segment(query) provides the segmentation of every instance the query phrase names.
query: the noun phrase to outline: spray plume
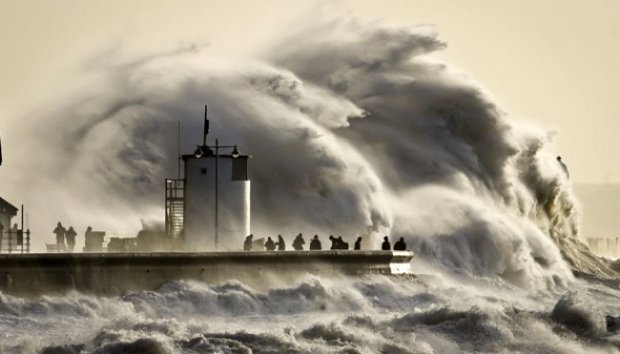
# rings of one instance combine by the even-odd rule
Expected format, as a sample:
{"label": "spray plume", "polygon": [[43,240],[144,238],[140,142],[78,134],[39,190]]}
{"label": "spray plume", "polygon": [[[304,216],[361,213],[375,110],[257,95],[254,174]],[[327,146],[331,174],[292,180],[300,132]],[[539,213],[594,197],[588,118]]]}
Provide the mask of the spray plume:
{"label": "spray plume", "polygon": [[[253,186],[253,233],[368,235],[369,245],[377,246],[375,238],[387,233],[404,237],[420,257],[443,267],[467,274],[495,277],[526,287],[547,287],[572,280],[571,271],[611,274],[610,270],[578,241],[579,212],[567,178],[555,159],[550,133],[541,129],[510,122],[484,91],[461,74],[427,56],[445,46],[429,28],[402,29],[349,21],[337,21],[305,29],[274,45],[257,61],[218,60],[199,51],[151,57],[128,64],[96,66],[102,73],[51,111],[12,125],[10,134],[24,134],[34,143],[15,147],[16,162],[8,173],[9,188],[24,197],[39,225],[51,225],[58,219],[116,229],[136,229],[139,217],[162,218],[163,178],[173,176],[176,164],[174,127],[180,118],[183,125],[185,151],[192,151],[192,144],[201,142],[202,104],[209,103],[212,130],[222,141],[238,144],[242,151],[252,154],[251,175]],[[39,226],[35,233],[46,235],[45,226]]]}

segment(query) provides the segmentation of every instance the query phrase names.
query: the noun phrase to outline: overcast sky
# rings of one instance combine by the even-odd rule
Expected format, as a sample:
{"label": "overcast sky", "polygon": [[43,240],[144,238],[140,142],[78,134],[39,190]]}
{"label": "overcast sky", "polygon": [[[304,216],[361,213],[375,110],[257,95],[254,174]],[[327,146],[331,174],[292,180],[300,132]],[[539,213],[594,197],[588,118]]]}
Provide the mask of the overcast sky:
{"label": "overcast sky", "polygon": [[294,1],[64,1],[0,0],[0,130],[5,117],[14,117],[40,107],[54,98],[56,92],[69,89],[87,60],[117,48],[130,53],[160,52],[194,44],[206,44],[213,53],[240,56],[252,56],[273,39],[284,34],[301,21],[312,21],[315,17],[352,16],[398,25],[434,25],[441,39],[447,42],[448,48],[435,57],[467,72],[489,91],[511,117],[537,122],[558,131],[557,148],[570,169],[573,181],[584,183],[620,183],[620,161],[617,134],[620,123],[617,118],[616,102],[620,96],[620,20],[620,1],[539,1],[422,1],[342,1],[336,2]]}

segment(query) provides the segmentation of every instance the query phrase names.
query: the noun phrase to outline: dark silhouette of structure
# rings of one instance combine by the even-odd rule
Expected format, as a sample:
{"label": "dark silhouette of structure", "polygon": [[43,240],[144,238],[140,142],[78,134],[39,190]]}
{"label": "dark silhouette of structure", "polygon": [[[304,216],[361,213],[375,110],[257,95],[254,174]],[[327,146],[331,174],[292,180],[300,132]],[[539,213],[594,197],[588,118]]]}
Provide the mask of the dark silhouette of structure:
{"label": "dark silhouette of structure", "polygon": [[292,244],[293,248],[296,250],[303,250],[303,247],[305,243],[305,241],[303,238],[302,234],[301,233],[297,235]]}
{"label": "dark silhouette of structure", "polygon": [[285,242],[281,235],[278,235],[277,249],[280,251],[284,251],[286,248]]}
{"label": "dark silhouette of structure", "polygon": [[84,252],[103,252],[103,245],[105,234],[105,232],[101,231],[93,231],[91,226],[88,226],[85,232],[85,241]]}
{"label": "dark silhouette of structure", "polygon": [[58,251],[64,251],[65,249],[65,238],[66,230],[62,225],[60,221],[59,221],[56,228],[52,231],[56,236],[56,240]]}
{"label": "dark silhouette of structure", "polygon": [[127,238],[111,237],[107,245],[107,252],[134,252],[143,250],[138,246],[138,241],[137,237],[135,238]]}
{"label": "dark silhouette of structure", "polygon": [[[138,233],[135,239],[136,245],[136,250],[154,252],[168,250],[170,246],[171,242],[164,230],[164,229],[157,225],[153,224],[148,224],[143,222],[143,227]],[[116,241],[115,247],[117,251],[122,251],[125,249],[130,250],[132,246],[130,240],[120,241]],[[108,251],[111,245],[108,242]]]}
{"label": "dark silhouette of structure", "polygon": [[310,250],[321,250],[322,248],[321,243],[318,237],[318,235],[314,235],[314,236],[310,243]]}
{"label": "dark silhouette of structure", "polygon": [[394,250],[399,251],[405,251],[407,247],[403,237],[401,237],[394,245]]}
{"label": "dark silhouette of structure", "polygon": [[561,166],[563,170],[566,175],[567,178],[571,177],[569,175],[569,174],[567,166],[565,163],[563,163],[561,156],[557,156],[557,160],[558,162]]}
{"label": "dark silhouette of structure", "polygon": [[354,245],[354,250],[361,250],[361,246],[362,238],[360,235],[356,241]]}
{"label": "dark silhouette of structure", "polygon": [[276,245],[274,241],[270,238],[272,237],[268,237],[267,241],[266,241],[264,246],[266,250],[270,251],[274,251],[276,249]]}
{"label": "dark silhouette of structure", "polygon": [[382,245],[382,250],[391,250],[391,245],[389,241],[388,236],[385,236]]}
{"label": "dark silhouette of structure", "polygon": [[75,231],[72,226],[66,231],[65,236],[67,247],[68,252],[73,252],[75,245],[75,239],[77,235]]}
{"label": "dark silhouette of structure", "polygon": [[251,251],[252,249],[252,244],[253,234],[251,234],[247,236],[244,242],[243,249],[245,251]]}

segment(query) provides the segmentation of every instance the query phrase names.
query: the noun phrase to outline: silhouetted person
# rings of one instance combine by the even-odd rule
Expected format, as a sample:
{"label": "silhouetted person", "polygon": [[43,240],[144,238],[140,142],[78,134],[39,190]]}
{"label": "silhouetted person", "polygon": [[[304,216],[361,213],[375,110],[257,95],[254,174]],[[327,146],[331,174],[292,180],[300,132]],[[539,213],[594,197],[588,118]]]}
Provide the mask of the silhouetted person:
{"label": "silhouetted person", "polygon": [[561,166],[563,170],[566,175],[567,178],[569,178],[569,174],[568,169],[566,164],[562,162],[561,156],[557,156],[557,160]]}
{"label": "silhouetted person", "polygon": [[[21,245],[20,240],[21,229],[20,231],[16,222],[14,224],[10,231],[11,237],[10,235],[9,241],[9,245]],[[21,235],[22,240],[23,242],[23,235]]]}
{"label": "silhouetted person", "polygon": [[354,250],[361,250],[361,247],[362,237],[358,237],[358,238],[355,243],[354,246]]}
{"label": "silhouetted person", "polygon": [[319,241],[318,235],[314,235],[314,238],[311,240],[310,245],[310,250],[320,250],[322,249],[320,239]]}
{"label": "silhouetted person", "polygon": [[338,245],[338,249],[347,250],[349,249],[349,244],[342,239],[342,236],[339,236],[337,239]]}
{"label": "silhouetted person", "polygon": [[253,235],[251,234],[247,236],[244,242],[243,249],[245,251],[251,251],[252,247],[252,243]]}
{"label": "silhouetted person", "polygon": [[402,251],[406,250],[407,247],[403,237],[401,237],[394,245],[394,250],[398,251]]}
{"label": "silhouetted person", "polygon": [[66,232],[65,235],[67,247],[68,252],[73,252],[75,245],[75,238],[77,234],[73,228],[74,227],[70,227]]}
{"label": "silhouetted person", "polygon": [[331,240],[331,245],[330,249],[333,250],[338,249],[338,242],[336,238],[335,239],[333,235],[330,235],[329,238],[330,242]]}
{"label": "silhouetted person", "polygon": [[23,230],[21,229],[17,229],[17,224],[14,225],[16,230],[17,244],[18,245],[20,246],[23,245]]}
{"label": "silhouetted person", "polygon": [[58,251],[61,251],[65,249],[65,239],[66,229],[62,226],[61,222],[58,222],[57,226],[54,230],[53,232],[56,236],[57,245]]}
{"label": "silhouetted person", "polygon": [[391,250],[391,245],[389,241],[388,236],[385,236],[382,245],[382,250]]}
{"label": "silhouetted person", "polygon": [[285,242],[281,235],[278,235],[277,249],[280,251],[284,251],[286,249]]}
{"label": "silhouetted person", "polygon": [[276,245],[274,241],[270,238],[272,237],[268,237],[267,241],[265,243],[265,249],[269,251],[273,251],[276,249]]}
{"label": "silhouetted person", "polygon": [[91,237],[92,227],[90,226],[88,226],[84,234],[85,238],[85,244],[84,251],[90,251],[92,246],[92,241]]}
{"label": "silhouetted person", "polygon": [[303,247],[305,243],[305,241],[303,238],[301,233],[297,235],[292,244],[292,245],[295,250],[303,250]]}

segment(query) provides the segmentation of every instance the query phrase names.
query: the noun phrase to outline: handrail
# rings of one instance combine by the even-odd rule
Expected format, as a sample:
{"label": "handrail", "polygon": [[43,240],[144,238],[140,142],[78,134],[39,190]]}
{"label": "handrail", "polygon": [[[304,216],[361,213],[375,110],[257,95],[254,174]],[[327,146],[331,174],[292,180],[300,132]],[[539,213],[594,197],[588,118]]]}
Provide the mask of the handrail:
{"label": "handrail", "polygon": [[24,233],[23,229],[10,229],[7,231],[0,232],[0,253],[30,253],[30,247],[31,233],[28,228]]}

